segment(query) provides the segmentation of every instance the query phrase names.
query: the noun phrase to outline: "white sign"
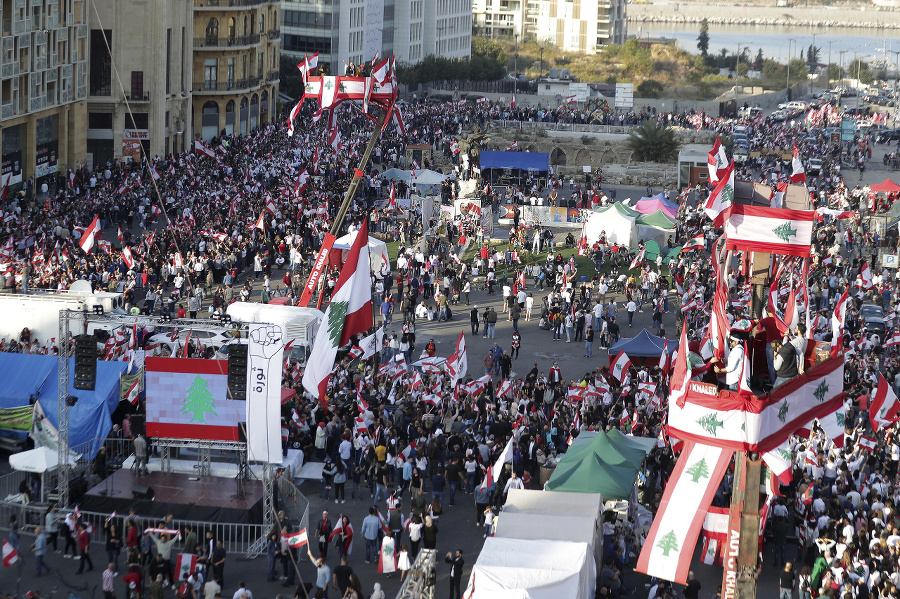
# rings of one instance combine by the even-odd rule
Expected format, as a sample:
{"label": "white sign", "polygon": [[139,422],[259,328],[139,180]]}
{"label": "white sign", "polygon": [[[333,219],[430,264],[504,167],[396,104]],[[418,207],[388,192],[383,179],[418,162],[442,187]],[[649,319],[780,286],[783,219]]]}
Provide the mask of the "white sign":
{"label": "white sign", "polygon": [[897,255],[891,254],[882,255],[882,261],[883,267],[897,269],[898,267],[898,259]]}
{"label": "white sign", "polygon": [[365,4],[365,30],[364,51],[363,62],[371,60],[374,56],[376,52],[380,52],[382,48],[382,41],[384,21],[384,0],[368,0]]}
{"label": "white sign", "polygon": [[123,139],[148,140],[150,139],[149,130],[147,129],[125,129],[123,133]]}
{"label": "white sign", "polygon": [[281,383],[284,343],[284,334],[281,326],[272,324],[250,324],[249,330],[246,398],[246,411],[248,456],[250,461],[279,464],[283,462],[281,442]]}
{"label": "white sign", "polygon": [[634,85],[631,83],[617,83],[615,90],[615,108],[631,108],[634,104]]}
{"label": "white sign", "polygon": [[584,102],[588,100],[590,93],[589,87],[587,83],[569,83],[569,95],[575,95],[578,102]]}

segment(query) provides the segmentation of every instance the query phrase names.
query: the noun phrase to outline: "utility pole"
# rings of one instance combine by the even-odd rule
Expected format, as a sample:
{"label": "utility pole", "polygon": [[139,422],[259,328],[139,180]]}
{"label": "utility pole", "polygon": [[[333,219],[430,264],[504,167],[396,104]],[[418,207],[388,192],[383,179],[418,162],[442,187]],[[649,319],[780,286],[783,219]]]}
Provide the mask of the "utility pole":
{"label": "utility pole", "polygon": [[514,67],[514,95],[516,94],[517,90],[518,72],[517,68],[517,64],[518,54],[517,47],[518,33],[514,34],[515,42]]}
{"label": "utility pole", "polygon": [[788,101],[792,100],[791,99],[790,70],[791,54],[791,47],[792,43],[796,38],[788,38],[789,45],[788,48],[787,64],[786,85],[787,91],[786,96]]}
{"label": "utility pole", "polygon": [[542,77],[543,69],[543,57],[544,47],[542,44],[540,47],[540,52],[539,75],[538,79],[539,81]]}

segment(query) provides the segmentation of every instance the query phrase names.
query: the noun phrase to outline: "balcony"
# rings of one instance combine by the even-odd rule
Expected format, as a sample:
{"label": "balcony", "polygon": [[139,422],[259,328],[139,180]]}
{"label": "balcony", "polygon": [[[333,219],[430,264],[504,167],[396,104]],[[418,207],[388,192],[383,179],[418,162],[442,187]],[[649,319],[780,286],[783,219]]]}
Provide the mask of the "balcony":
{"label": "balcony", "polygon": [[271,82],[278,81],[280,77],[280,73],[279,70],[268,71],[266,78],[266,82]]}
{"label": "balcony", "polygon": [[150,100],[149,92],[144,92],[142,93],[126,93],[126,99],[130,102],[149,102]]}
{"label": "balcony", "polygon": [[280,39],[281,35],[281,34],[280,30],[270,30],[267,34],[269,41],[272,41]]}
{"label": "balcony", "polygon": [[266,4],[274,0],[194,0],[193,4],[195,9],[206,10],[239,9]]}
{"label": "balcony", "polygon": [[219,50],[225,48],[239,49],[253,46],[260,43],[260,34],[229,37],[195,37],[193,45],[195,49]]}
{"label": "balcony", "polygon": [[262,78],[256,77],[252,77],[244,79],[228,82],[202,81],[194,81],[192,89],[196,93],[226,93],[236,91],[247,90],[259,87]]}

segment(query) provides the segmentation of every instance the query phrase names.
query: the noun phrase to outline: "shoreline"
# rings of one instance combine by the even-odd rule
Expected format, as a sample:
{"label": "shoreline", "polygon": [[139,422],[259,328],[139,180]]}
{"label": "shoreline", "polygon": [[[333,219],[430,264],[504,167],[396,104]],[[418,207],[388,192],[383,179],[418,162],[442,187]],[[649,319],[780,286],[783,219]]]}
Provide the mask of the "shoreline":
{"label": "shoreline", "polygon": [[840,27],[862,29],[878,29],[895,30],[900,29],[900,12],[890,7],[868,6],[858,8],[806,7],[781,7],[766,5],[678,2],[652,4],[629,4],[627,8],[627,20],[629,24],[656,23],[695,24],[699,25],[705,17],[710,25],[792,27],[809,27],[825,29],[829,27]]}

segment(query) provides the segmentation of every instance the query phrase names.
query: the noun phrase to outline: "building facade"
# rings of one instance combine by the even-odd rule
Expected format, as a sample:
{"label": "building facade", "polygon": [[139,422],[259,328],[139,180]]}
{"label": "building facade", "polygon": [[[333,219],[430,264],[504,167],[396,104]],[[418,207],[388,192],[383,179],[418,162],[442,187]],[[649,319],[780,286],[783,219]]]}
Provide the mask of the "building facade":
{"label": "building facade", "polygon": [[193,53],[191,90],[193,115],[192,132],[194,136],[207,139],[222,134],[245,134],[257,127],[270,123],[275,109],[279,78],[281,35],[281,6],[278,0],[193,0]]}
{"label": "building facade", "polygon": [[0,188],[8,182],[13,191],[33,177],[39,183],[70,167],[81,166],[85,161],[86,101],[88,95],[87,43],[88,39],[87,2],[82,0],[0,0],[0,109],[0,148],[2,155],[2,173]]}
{"label": "building facade", "polygon": [[193,35],[192,4],[183,0],[134,1],[110,0],[93,0],[97,10],[89,9],[89,87],[87,125],[87,155],[89,164],[103,164],[111,160],[140,160],[142,152],[151,158],[181,151],[190,143],[192,117],[191,102]]}
{"label": "building facade", "polygon": [[473,0],[473,35],[488,37],[515,37],[524,38],[526,21],[527,0]]}
{"label": "building facade", "polygon": [[537,39],[544,39],[563,50],[577,52],[594,53],[607,44],[623,44],[627,34],[625,0],[527,0],[525,26],[526,34]]}
{"label": "building facade", "polygon": [[370,61],[377,51],[382,57],[394,55],[398,63],[416,64],[429,54],[437,54],[450,58],[467,58],[471,53],[472,15],[472,0],[322,0],[314,3],[306,0],[281,0],[284,21],[282,52],[296,62],[319,51],[319,67],[324,65],[331,74],[342,74],[350,61],[358,64]]}

